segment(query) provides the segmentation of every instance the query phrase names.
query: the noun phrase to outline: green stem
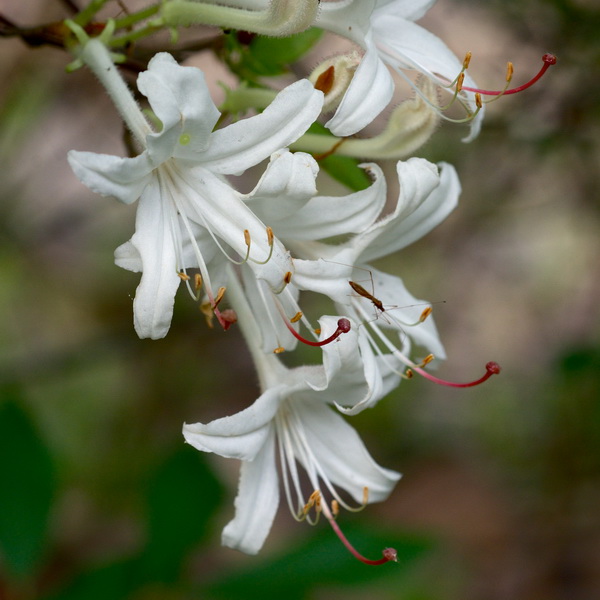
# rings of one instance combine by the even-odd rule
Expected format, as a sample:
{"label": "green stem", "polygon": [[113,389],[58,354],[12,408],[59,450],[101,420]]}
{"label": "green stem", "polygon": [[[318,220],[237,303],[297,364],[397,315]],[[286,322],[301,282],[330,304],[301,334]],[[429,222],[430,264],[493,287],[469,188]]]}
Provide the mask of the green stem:
{"label": "green stem", "polygon": [[137,23],[154,15],[159,12],[161,8],[161,4],[155,4],[137,12],[115,20],[115,25],[116,29],[126,28],[136,24]]}
{"label": "green stem", "polygon": [[154,33],[160,29],[161,29],[161,26],[153,25],[148,25],[144,27],[118,37],[111,39],[109,43],[111,47],[120,47],[132,42],[143,38]]}
{"label": "green stem", "polygon": [[91,0],[91,2],[80,12],[72,20],[83,27],[84,26],[91,22],[97,13],[109,0]]}

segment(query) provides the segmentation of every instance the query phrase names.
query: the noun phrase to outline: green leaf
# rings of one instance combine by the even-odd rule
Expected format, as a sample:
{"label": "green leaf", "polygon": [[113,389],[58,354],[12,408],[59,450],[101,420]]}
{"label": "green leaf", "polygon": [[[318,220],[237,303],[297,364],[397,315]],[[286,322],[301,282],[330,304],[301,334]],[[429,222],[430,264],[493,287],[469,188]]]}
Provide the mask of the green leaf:
{"label": "green leaf", "polygon": [[[365,171],[359,167],[360,161],[353,158],[337,155],[332,155],[319,160],[320,167],[332,177],[346,186],[355,192],[365,189],[371,185],[371,181]],[[333,146],[338,138],[334,138],[329,131],[324,126],[319,123],[313,123],[307,133],[327,136],[331,137],[331,145]]]}
{"label": "green leaf", "polygon": [[160,467],[150,483],[147,499],[148,507],[148,542],[139,559],[137,576],[141,582],[172,582],[177,580],[183,563],[188,554],[207,535],[211,518],[218,508],[222,495],[221,486],[207,466],[203,456],[189,447],[182,444],[181,448]]}
{"label": "green leaf", "polygon": [[239,32],[231,32],[226,38],[225,48],[226,52],[226,61],[230,67],[241,79],[256,83],[258,78],[268,76],[278,76],[288,71],[290,65],[299,59],[312,48],[322,35],[322,31],[314,27],[298,34],[284,38],[277,38],[262,36],[254,36],[249,43],[240,43]]}
{"label": "green leaf", "polygon": [[43,554],[49,513],[55,489],[54,466],[49,452],[31,422],[28,416],[17,402],[18,398],[14,388],[4,389],[2,395],[5,401],[0,404],[0,546],[6,566],[17,576],[27,576],[35,570]]}
{"label": "green leaf", "polygon": [[231,572],[211,585],[209,589],[215,598],[229,599],[262,600],[273,598],[284,598],[288,600],[303,600],[314,587],[326,585],[359,585],[366,584],[383,577],[397,576],[409,567],[430,548],[431,543],[420,538],[403,536],[395,537],[388,532],[375,532],[371,530],[346,527],[345,532],[353,545],[372,558],[380,558],[382,549],[390,545],[398,550],[398,562],[375,566],[363,565],[347,551],[332,531],[325,526],[307,542],[297,546],[287,554],[256,564],[249,570]]}

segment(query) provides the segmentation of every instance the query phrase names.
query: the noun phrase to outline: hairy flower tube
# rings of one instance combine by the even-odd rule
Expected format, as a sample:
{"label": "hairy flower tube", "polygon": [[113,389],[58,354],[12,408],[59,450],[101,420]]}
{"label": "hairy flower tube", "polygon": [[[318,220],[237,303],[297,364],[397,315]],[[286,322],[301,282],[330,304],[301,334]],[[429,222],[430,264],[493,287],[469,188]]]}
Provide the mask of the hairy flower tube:
{"label": "hairy flower tube", "polygon": [[[220,279],[222,268],[214,272],[210,264],[223,264],[222,258],[245,261],[253,270],[257,278],[265,282],[276,294],[286,287],[286,275],[294,270],[289,254],[272,232],[246,205],[223,175],[241,173],[301,136],[320,113],[323,95],[303,79],[282,90],[263,113],[213,132],[219,113],[211,98],[201,70],[179,66],[169,54],[160,53],[150,61],[148,70],[138,76],[138,89],[148,100],[162,127],[157,132],[151,128],[118,74],[104,45],[94,38],[80,47],[79,56],[96,74],[108,90],[122,116],[143,149],[138,157],[128,158],[74,151],[69,152],[69,162],[78,178],[92,190],[106,196],[113,196],[127,204],[139,199],[134,237],[116,251],[116,261],[121,267],[143,272],[134,303],[134,324],[139,337],[160,338],[167,334],[171,320],[175,292],[183,279],[194,296],[199,292],[192,285],[187,269],[198,268],[210,306],[224,328],[230,323],[220,313],[216,288],[212,281]],[[314,175],[305,160],[287,161],[291,172],[276,171],[287,181],[295,177],[314,186]]]}

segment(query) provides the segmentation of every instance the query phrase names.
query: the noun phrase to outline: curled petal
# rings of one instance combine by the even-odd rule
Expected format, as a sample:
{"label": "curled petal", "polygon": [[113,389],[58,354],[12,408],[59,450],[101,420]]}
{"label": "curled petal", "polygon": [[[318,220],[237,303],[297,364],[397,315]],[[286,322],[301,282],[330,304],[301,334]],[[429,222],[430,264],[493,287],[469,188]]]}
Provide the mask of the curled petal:
{"label": "curled petal", "polygon": [[70,151],[67,156],[70,165],[78,179],[91,190],[103,196],[113,196],[125,204],[129,204],[137,200],[151,180],[152,165],[145,153],[133,158],[123,158],[115,156],[88,152]]}
{"label": "curled petal", "polygon": [[261,114],[237,122],[212,133],[209,148],[195,157],[206,169],[223,174],[238,174],[262,161],[278,150],[297,140],[319,116],[323,102],[323,94],[314,88],[308,80],[300,80],[282,90],[273,101]]}
{"label": "curled petal", "polygon": [[234,415],[215,420],[207,424],[199,423],[183,425],[183,434],[187,442],[199,450],[207,452],[212,452],[224,457],[249,461],[253,461],[269,437],[272,421],[279,407],[283,394],[286,390],[286,386],[281,385],[267,389],[250,407]]}

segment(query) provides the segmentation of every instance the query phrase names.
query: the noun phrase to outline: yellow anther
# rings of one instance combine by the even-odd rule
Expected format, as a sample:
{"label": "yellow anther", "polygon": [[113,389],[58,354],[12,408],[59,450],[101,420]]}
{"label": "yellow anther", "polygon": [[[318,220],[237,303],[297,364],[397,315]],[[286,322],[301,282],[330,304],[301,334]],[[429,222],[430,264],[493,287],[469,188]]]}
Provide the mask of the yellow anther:
{"label": "yellow anther", "polygon": [[196,275],[195,273],[195,280],[194,278],[195,284],[195,290],[198,291],[202,286],[203,281],[201,275],[197,273]]}
{"label": "yellow anther", "polygon": [[432,312],[432,308],[428,306],[423,310],[419,319],[419,322],[423,322],[424,321],[430,316]]}
{"label": "yellow anther", "polygon": [[483,105],[480,93],[476,93],[475,96],[475,102],[478,109],[481,109]]}
{"label": "yellow anther", "polygon": [[206,321],[208,327],[212,329],[213,327],[213,319],[214,315],[211,304],[209,302],[205,302],[199,306],[200,310],[205,317]]}
{"label": "yellow anther", "polygon": [[251,239],[249,231],[246,228],[244,231],[244,237],[245,243],[247,246],[249,248],[251,244]]}
{"label": "yellow anther", "polygon": [[224,295],[227,287],[221,286],[218,290],[215,298],[213,302],[212,307],[214,309],[216,309],[223,298]]}
{"label": "yellow anther", "polygon": [[284,352],[285,352],[285,348],[280,346],[276,348],[273,351],[274,354],[280,354]]}
{"label": "yellow anther", "polygon": [[464,81],[465,76],[464,72],[461,72],[458,77],[457,79],[456,86],[456,93],[459,93],[462,89],[462,88]]}
{"label": "yellow anther", "polygon": [[514,70],[512,61],[507,63],[506,82],[509,83],[512,79],[514,71]]}
{"label": "yellow anther", "polygon": [[291,281],[292,276],[292,272],[289,271],[285,273],[283,280],[286,285],[290,283]]}
{"label": "yellow anther", "polygon": [[333,499],[331,503],[331,511],[334,517],[338,517],[337,516],[339,513],[339,504],[337,500]]}
{"label": "yellow anther", "polygon": [[303,314],[303,313],[299,311],[299,312],[296,313],[290,320],[291,323],[295,323],[299,321],[302,318]]}
{"label": "yellow anther", "polygon": [[421,365],[423,367],[425,366],[434,360],[434,358],[435,358],[433,354],[429,354],[422,360]]}
{"label": "yellow anther", "polygon": [[189,281],[190,277],[185,272],[181,271],[180,271],[177,273],[181,280],[184,281]]}
{"label": "yellow anther", "polygon": [[369,490],[367,486],[366,485],[363,489],[363,499],[362,503],[363,505],[367,505],[368,504],[369,494]]}
{"label": "yellow anther", "polygon": [[274,238],[274,234],[272,228],[269,226],[267,226],[266,229],[268,242],[269,246],[272,246],[273,244]]}
{"label": "yellow anther", "polygon": [[411,369],[407,369],[405,373],[405,378],[407,379],[411,379],[413,376],[413,371]]}
{"label": "yellow anther", "polygon": [[321,333],[321,329],[320,328],[316,328],[315,330],[314,328],[314,332],[318,337]]}
{"label": "yellow anther", "polygon": [[468,51],[465,56],[463,63],[463,70],[467,70],[469,66],[472,55],[473,54],[469,51]]}

